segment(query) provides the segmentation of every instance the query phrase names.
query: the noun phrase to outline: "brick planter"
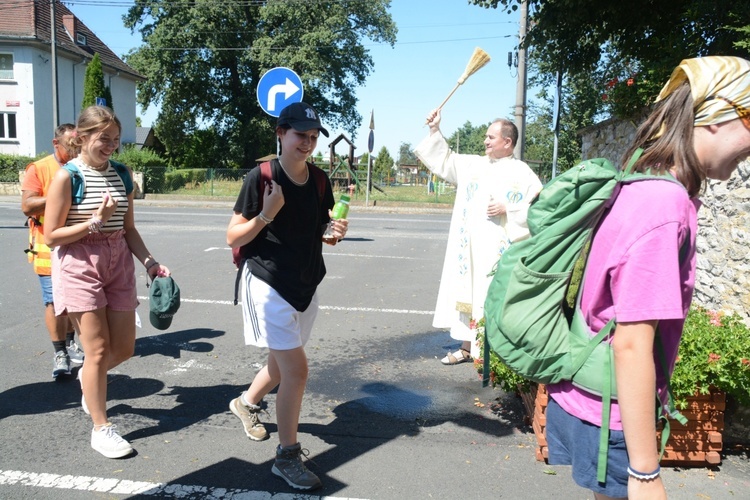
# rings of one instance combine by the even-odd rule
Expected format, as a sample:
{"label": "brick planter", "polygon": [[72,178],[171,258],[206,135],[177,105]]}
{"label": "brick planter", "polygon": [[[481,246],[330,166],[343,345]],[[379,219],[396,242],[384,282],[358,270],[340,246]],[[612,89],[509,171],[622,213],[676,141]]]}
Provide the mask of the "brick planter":
{"label": "brick planter", "polygon": [[[680,466],[702,466],[715,465],[721,463],[722,435],[724,427],[725,393],[713,389],[708,395],[697,395],[688,399],[688,408],[680,412],[688,419],[687,425],[683,426],[676,421],[670,420],[671,430],[661,465]],[[536,460],[546,461],[548,457],[547,443],[545,435],[546,421],[546,411],[548,396],[544,385],[540,384],[527,393],[520,392],[527,414],[528,422],[533,428],[537,443],[535,450]],[[661,433],[657,432],[657,440]]]}

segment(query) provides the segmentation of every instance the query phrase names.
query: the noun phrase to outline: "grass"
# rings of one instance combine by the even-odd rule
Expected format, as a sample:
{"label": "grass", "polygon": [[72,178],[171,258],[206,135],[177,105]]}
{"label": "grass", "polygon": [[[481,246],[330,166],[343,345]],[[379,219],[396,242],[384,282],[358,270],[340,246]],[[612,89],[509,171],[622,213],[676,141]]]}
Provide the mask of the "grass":
{"label": "grass", "polygon": [[[369,201],[375,201],[452,204],[455,198],[455,188],[446,187],[444,194],[428,193],[426,186],[400,185],[396,186],[381,187],[382,192],[375,187],[370,194]],[[168,194],[187,196],[200,196],[227,197],[236,198],[242,186],[242,181],[218,180],[209,181],[192,186],[186,186]],[[364,201],[366,197],[364,191],[353,194],[353,201]],[[336,192],[334,197],[338,198],[341,192]]]}

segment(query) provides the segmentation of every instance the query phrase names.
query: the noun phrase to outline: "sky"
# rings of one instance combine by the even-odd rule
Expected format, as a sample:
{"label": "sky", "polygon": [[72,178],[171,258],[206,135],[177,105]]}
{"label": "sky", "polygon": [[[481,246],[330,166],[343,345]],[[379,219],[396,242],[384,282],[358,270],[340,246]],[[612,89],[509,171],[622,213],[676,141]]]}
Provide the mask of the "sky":
{"label": "sky", "polygon": [[[368,151],[370,116],[374,113],[374,156],[385,146],[392,157],[396,160],[402,143],[409,143],[413,148],[429,133],[424,119],[429,111],[439,106],[455,86],[470,60],[475,47],[479,47],[489,54],[491,62],[466,79],[442,108],[441,130],[448,137],[467,122],[475,126],[488,123],[496,118],[513,118],[513,108],[516,98],[517,68],[508,66],[508,53],[516,50],[521,15],[517,12],[508,14],[498,9],[486,9],[468,4],[467,0],[392,0],[389,11],[398,29],[397,40],[394,46],[365,40],[364,45],[370,51],[373,61],[371,74],[356,91],[361,122],[354,130],[356,137],[346,131],[329,129],[330,138],[320,137],[317,151],[327,151],[329,143],[343,132],[354,144],[357,157]],[[140,34],[131,35],[129,30],[122,25],[122,17],[133,3],[129,0],[66,1],[65,5],[90,29],[120,57],[141,44]],[[152,125],[158,111],[152,107],[144,113],[138,106],[137,116],[141,116],[143,127]],[[343,142],[338,142],[336,154],[346,154],[348,150]]]}

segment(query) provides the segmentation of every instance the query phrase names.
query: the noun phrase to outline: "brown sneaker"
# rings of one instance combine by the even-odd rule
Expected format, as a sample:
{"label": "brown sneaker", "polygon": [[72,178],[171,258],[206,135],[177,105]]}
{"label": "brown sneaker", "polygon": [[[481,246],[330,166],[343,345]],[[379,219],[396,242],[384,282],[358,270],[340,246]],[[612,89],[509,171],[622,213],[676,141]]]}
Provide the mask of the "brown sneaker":
{"label": "brown sneaker", "polygon": [[260,421],[259,414],[261,410],[260,406],[253,408],[248,406],[243,403],[241,396],[232,400],[229,405],[230,411],[241,420],[246,434],[251,440],[261,441],[268,438],[268,434],[264,426]]}

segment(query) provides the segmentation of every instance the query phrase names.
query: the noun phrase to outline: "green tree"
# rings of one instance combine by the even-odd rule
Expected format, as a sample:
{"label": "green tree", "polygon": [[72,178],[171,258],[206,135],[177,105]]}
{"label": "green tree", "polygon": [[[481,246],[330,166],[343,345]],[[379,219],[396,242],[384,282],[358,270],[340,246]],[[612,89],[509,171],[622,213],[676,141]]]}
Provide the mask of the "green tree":
{"label": "green tree", "polygon": [[[643,106],[652,102],[673,69],[682,59],[706,55],[735,55],[747,57],[750,8],[749,1],[721,2],[713,0],[631,0],[627,2],[608,0],[528,0],[529,12],[528,32],[525,43],[539,63],[539,67],[550,84],[558,70],[577,78],[587,76],[598,84],[602,99],[598,110],[621,116],[631,116],[640,112]],[[522,0],[468,0],[472,5],[516,11]]]}
{"label": "green tree", "polygon": [[411,143],[402,142],[399,149],[398,164],[401,165],[417,165],[417,158],[412,148]]}
{"label": "green tree", "polygon": [[446,139],[454,151],[463,154],[474,154],[483,155],[485,151],[484,141],[488,127],[491,122],[475,126],[468,121]]}
{"label": "green tree", "polygon": [[373,164],[373,168],[372,177],[375,179],[383,179],[381,180],[389,179],[393,174],[392,168],[394,164],[394,159],[393,159],[385,146],[382,146]]}
{"label": "green tree", "polygon": [[273,131],[274,121],[264,113],[257,101],[256,90],[259,79],[268,70],[278,66],[288,67],[299,75],[305,87],[305,100],[316,108],[327,126],[347,130],[353,137],[362,118],[356,110],[355,90],[373,70],[373,60],[363,41],[394,44],[397,30],[388,11],[390,0],[312,2],[273,0],[258,2],[230,2],[218,0],[164,2],[159,0],[137,0],[124,17],[125,26],[140,32],[145,44],[126,55],[126,62],[149,79],[138,86],[138,103],[145,108],[154,103],[161,105],[155,127],[170,156],[181,156],[180,144],[197,130],[212,125],[223,146],[215,163],[236,163],[243,166],[253,165],[256,158],[275,150]]}
{"label": "green tree", "polygon": [[[81,110],[96,103],[96,97],[106,97],[107,91],[104,81],[104,76],[100,57],[98,53],[93,57],[91,62],[87,66],[84,78],[84,89]],[[107,104],[111,106],[109,99]]]}

